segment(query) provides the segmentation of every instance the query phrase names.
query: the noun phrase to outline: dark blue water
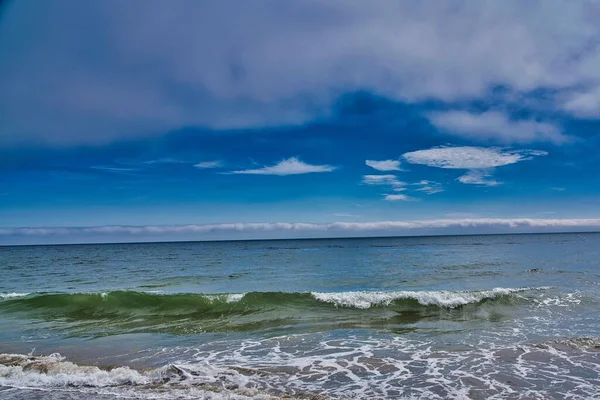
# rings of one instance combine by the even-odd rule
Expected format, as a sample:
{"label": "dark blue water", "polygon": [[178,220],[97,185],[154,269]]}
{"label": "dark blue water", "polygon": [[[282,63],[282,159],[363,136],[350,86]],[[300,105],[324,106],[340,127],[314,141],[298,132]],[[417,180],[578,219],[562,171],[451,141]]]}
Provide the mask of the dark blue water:
{"label": "dark blue water", "polygon": [[263,241],[0,247],[0,354],[0,398],[262,398],[323,396],[327,398],[600,398],[600,234],[562,234]]}

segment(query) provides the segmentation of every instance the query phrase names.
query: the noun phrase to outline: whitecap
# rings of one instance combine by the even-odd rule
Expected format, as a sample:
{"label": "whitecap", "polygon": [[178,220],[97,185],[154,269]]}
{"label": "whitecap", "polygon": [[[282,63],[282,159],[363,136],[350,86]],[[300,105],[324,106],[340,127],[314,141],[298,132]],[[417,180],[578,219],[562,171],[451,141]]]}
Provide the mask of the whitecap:
{"label": "whitecap", "polygon": [[363,309],[367,309],[374,306],[389,306],[394,300],[411,299],[416,300],[419,304],[427,306],[432,305],[443,307],[456,307],[472,303],[476,303],[486,299],[493,299],[498,297],[526,291],[549,289],[546,287],[538,288],[496,288],[488,290],[476,291],[394,291],[387,292],[377,291],[370,292],[368,291],[340,292],[325,293],[321,292],[311,292],[311,295],[317,300],[333,304],[339,307],[350,307]]}
{"label": "whitecap", "polygon": [[243,299],[246,294],[247,293],[239,293],[235,294],[228,294],[226,298],[226,302],[229,303],[234,303],[239,301]]}
{"label": "whitecap", "polygon": [[16,298],[20,297],[24,297],[30,294],[31,293],[19,293],[14,292],[10,293],[0,293],[0,298],[5,299]]}

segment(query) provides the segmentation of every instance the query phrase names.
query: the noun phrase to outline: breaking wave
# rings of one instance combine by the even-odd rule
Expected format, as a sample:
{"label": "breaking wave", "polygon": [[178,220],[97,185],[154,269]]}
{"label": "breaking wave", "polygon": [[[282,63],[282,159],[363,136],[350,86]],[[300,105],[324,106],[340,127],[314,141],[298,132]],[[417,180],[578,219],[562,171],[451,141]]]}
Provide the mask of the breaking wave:
{"label": "breaking wave", "polygon": [[158,310],[183,310],[192,309],[208,311],[232,311],[250,306],[271,306],[297,304],[319,306],[330,304],[336,307],[363,309],[375,307],[414,306],[453,308],[489,301],[522,298],[519,294],[550,289],[546,287],[529,288],[496,288],[488,290],[474,291],[353,291],[343,292],[258,292],[219,294],[202,294],[186,293],[164,294],[153,292],[119,291],[104,293],[39,293],[35,294],[17,293],[0,294],[4,301],[0,302],[0,309],[17,310],[48,309],[66,308],[70,309],[107,310],[154,308]]}
{"label": "breaking wave", "polygon": [[497,304],[507,306],[538,303],[535,293],[549,288],[539,287],[535,288],[499,288],[477,291],[402,291],[376,292],[360,291],[338,292],[256,292],[225,294],[193,294],[187,293],[165,294],[129,291],[117,291],[105,293],[41,293],[18,296],[4,296],[0,303],[0,313],[20,313],[29,318],[53,322],[58,329],[61,325],[76,335],[87,333],[92,335],[131,332],[189,333],[227,331],[251,331],[306,324],[314,327],[331,328],[343,324],[347,327],[365,328],[393,324],[413,323],[427,317],[455,318],[458,311],[472,312],[473,316],[480,307]]}
{"label": "breaking wave", "polygon": [[368,292],[364,291],[354,292],[324,293],[314,292],[310,294],[317,300],[333,304],[339,307],[345,307],[365,309],[378,306],[388,306],[402,302],[412,303],[416,302],[423,306],[434,306],[446,308],[455,308],[469,304],[473,304],[488,300],[501,299],[506,299],[515,294],[530,291],[549,289],[546,287],[539,288],[495,288],[490,290],[476,291],[406,291],[384,292]]}
{"label": "breaking wave", "polygon": [[[32,356],[17,354],[0,354],[0,388],[17,388],[25,393],[41,388],[46,394],[53,389],[72,392],[74,396],[68,398],[89,398],[98,394],[129,398],[137,398],[168,399],[173,398],[190,399],[194,398],[215,399],[248,399],[252,398],[269,399],[275,398],[254,388],[258,385],[252,381],[253,371],[246,368],[225,368],[213,367],[207,364],[181,365],[170,364],[162,367],[146,370],[138,370],[125,366],[103,368],[95,366],[80,365],[67,360],[58,353],[45,356]],[[307,398],[303,396],[293,396],[293,398]]]}
{"label": "breaking wave", "polygon": [[22,297],[29,295],[29,293],[19,293],[14,292],[10,293],[0,293],[0,299],[6,299]]}

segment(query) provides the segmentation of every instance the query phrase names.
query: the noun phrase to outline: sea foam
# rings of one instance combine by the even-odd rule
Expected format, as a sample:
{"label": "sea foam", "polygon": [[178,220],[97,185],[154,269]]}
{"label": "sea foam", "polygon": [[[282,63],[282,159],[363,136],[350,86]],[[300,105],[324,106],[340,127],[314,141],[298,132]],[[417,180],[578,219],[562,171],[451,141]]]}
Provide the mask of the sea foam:
{"label": "sea foam", "polygon": [[46,356],[30,356],[18,354],[0,354],[0,387],[10,387],[24,390],[41,389],[45,391],[60,390],[69,390],[72,394],[69,399],[92,398],[99,394],[120,398],[183,399],[195,399],[200,398],[218,400],[275,399],[275,397],[251,389],[255,384],[251,382],[251,378],[233,369],[220,368],[201,363],[190,366],[177,366],[172,364],[145,371],[140,371],[124,366],[110,369],[74,364],[57,353]]}
{"label": "sea foam", "polygon": [[496,288],[488,290],[476,291],[397,291],[386,292],[378,291],[373,292],[365,291],[322,293],[324,292],[311,292],[311,295],[317,300],[333,304],[339,307],[348,307],[366,309],[376,306],[388,306],[393,302],[397,300],[415,300],[420,304],[425,306],[456,307],[479,302],[488,299],[494,299],[499,297],[527,291],[549,289],[546,287],[539,288]]}
{"label": "sea foam", "polygon": [[0,298],[2,299],[6,299],[22,297],[29,295],[29,293],[19,293],[13,292],[11,293],[0,293]]}
{"label": "sea foam", "polygon": [[52,354],[48,356],[29,356],[14,354],[0,354],[0,386],[33,387],[62,387],[67,386],[72,387],[87,386],[102,387],[129,384],[146,384],[152,382],[151,378],[127,367],[120,367],[110,370],[104,370],[94,366],[81,366],[65,360],[60,354]]}

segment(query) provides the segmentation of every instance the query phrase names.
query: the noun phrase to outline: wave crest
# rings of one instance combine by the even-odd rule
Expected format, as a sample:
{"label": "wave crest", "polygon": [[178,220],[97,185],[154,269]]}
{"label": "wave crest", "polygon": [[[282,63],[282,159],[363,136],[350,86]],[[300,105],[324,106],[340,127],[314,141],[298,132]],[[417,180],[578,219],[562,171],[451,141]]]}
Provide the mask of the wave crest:
{"label": "wave crest", "polygon": [[335,292],[259,292],[212,294],[190,293],[181,293],[167,294],[152,292],[118,291],[98,293],[40,293],[36,294],[14,293],[0,295],[4,300],[0,305],[6,309],[34,309],[67,307],[83,309],[88,308],[136,309],[151,308],[166,310],[186,309],[231,311],[240,305],[258,307],[262,305],[280,306],[287,304],[301,303],[308,305],[315,302],[329,304],[340,307],[363,309],[374,307],[382,307],[405,304],[406,305],[435,306],[445,308],[454,308],[484,301],[511,297],[526,292],[532,292],[549,289],[549,287],[523,287],[521,288],[497,288],[475,291],[357,291]]}
{"label": "wave crest", "polygon": [[67,389],[81,394],[72,398],[95,398],[98,394],[107,395],[117,398],[141,398],[166,399],[177,398],[232,399],[274,398],[254,389],[260,381],[254,381],[251,376],[260,372],[245,368],[228,368],[214,367],[205,363],[186,366],[171,364],[148,370],[138,370],[125,366],[105,368],[75,364],[57,353],[46,356],[29,356],[18,354],[0,354],[0,387],[9,387],[27,390],[34,389],[50,390],[57,389],[62,390]]}
{"label": "wave crest", "polygon": [[29,293],[19,293],[13,292],[11,293],[0,293],[0,299],[8,299],[15,298],[24,297],[29,295]]}
{"label": "wave crest", "polygon": [[[6,298],[0,301],[0,313],[17,313],[26,318],[51,322],[56,329],[64,329],[75,335],[99,335],[132,332],[188,334],[202,332],[243,331],[267,330],[309,326],[325,329],[337,326],[364,328],[413,323],[424,318],[478,318],[477,310],[486,303],[494,303],[512,306],[528,304],[538,304],[538,297],[533,292],[548,288],[496,288],[482,291],[448,291],[332,292],[257,292],[222,294],[191,294],[187,293],[165,294],[125,291],[98,293],[42,293],[19,297]],[[462,317],[446,311],[463,307]]]}
{"label": "wave crest", "polygon": [[118,367],[110,370],[92,366],[83,366],[67,361],[60,354],[56,353],[48,356],[28,356],[16,354],[0,354],[0,386],[52,387],[77,387],[86,386],[103,387],[130,384],[146,384],[152,382],[151,378],[127,367]]}
{"label": "wave crest", "polygon": [[478,303],[485,300],[490,300],[522,292],[548,289],[544,287],[540,288],[495,288],[490,290],[476,291],[407,291],[385,292],[372,292],[364,291],[329,293],[313,292],[311,293],[314,298],[320,301],[333,304],[339,307],[347,307],[363,309],[367,309],[375,306],[389,306],[399,300],[413,300],[424,306],[436,306],[448,308],[453,308],[473,303]]}

